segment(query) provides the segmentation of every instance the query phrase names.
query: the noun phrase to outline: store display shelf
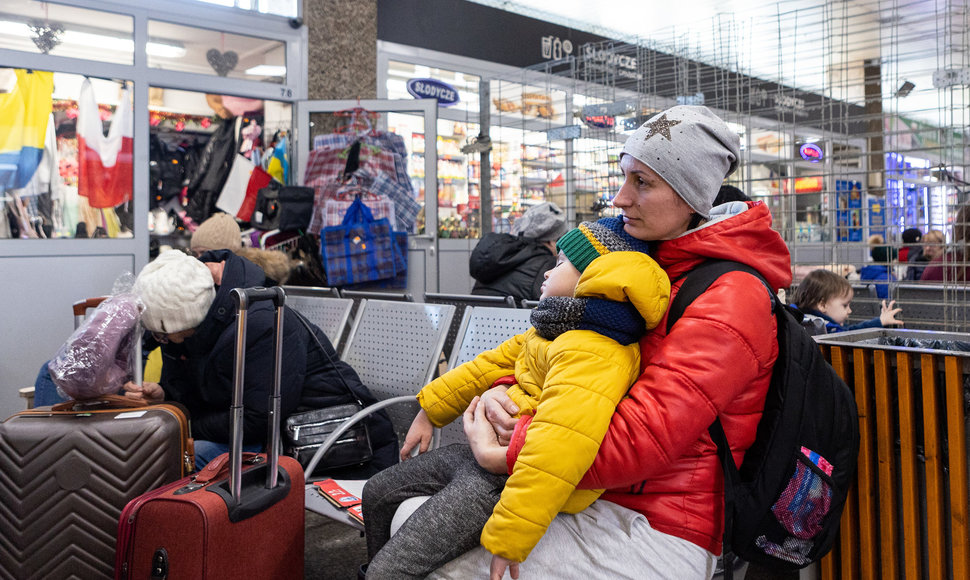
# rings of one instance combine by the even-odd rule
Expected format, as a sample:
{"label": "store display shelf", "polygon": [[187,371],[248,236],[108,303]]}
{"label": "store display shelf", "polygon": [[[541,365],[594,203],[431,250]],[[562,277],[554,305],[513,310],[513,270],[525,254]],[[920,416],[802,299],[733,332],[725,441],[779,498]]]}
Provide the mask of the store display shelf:
{"label": "store display shelf", "polygon": [[539,177],[523,176],[521,180],[523,187],[544,187],[548,185],[551,180],[543,177]]}
{"label": "store display shelf", "polygon": [[564,168],[564,164],[555,161],[536,159],[538,160],[531,160],[525,159],[521,161],[522,167],[526,168],[539,169],[560,170]]}

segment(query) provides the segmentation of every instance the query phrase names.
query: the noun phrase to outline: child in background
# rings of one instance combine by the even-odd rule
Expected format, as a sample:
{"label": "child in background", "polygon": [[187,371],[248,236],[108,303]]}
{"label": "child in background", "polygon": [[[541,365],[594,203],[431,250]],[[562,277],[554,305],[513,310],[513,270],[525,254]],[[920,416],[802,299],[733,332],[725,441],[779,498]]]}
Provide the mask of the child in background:
{"label": "child in background", "polygon": [[[639,338],[663,318],[669,299],[669,280],[661,268],[645,253],[646,245],[625,233],[619,218],[606,218],[595,223],[585,222],[559,239],[557,265],[545,273],[540,302],[532,314],[532,328],[436,379],[419,392],[418,400],[422,408],[412,424],[401,452],[403,462],[372,477],[363,490],[363,506],[370,563],[367,569],[368,578],[421,578],[481,543],[492,555],[493,570],[511,568],[512,576],[518,578],[518,563],[524,561],[558,512],[579,513],[604,491],[574,489],[595,457],[617,405],[640,373]],[[456,444],[427,452],[433,427],[446,425],[466,412],[484,413],[477,396],[511,374],[516,382],[507,392],[520,409],[520,416],[532,415],[532,422],[520,421],[513,437],[524,437],[526,427],[530,432],[515,466],[508,466],[503,447],[500,457],[475,457],[468,445]],[[391,521],[398,506],[409,497],[432,495],[391,538]],[[409,452],[418,445],[422,454],[409,460]]]}
{"label": "child in background", "polygon": [[825,333],[831,333],[868,328],[880,328],[890,325],[899,325],[903,323],[894,317],[901,312],[902,308],[894,308],[895,301],[890,301],[888,305],[885,300],[881,301],[881,316],[848,327],[844,326],[851,312],[850,304],[854,294],[851,284],[843,277],[825,269],[818,269],[809,273],[797,286],[791,301],[805,316],[809,323],[817,321],[820,326],[824,323]]}

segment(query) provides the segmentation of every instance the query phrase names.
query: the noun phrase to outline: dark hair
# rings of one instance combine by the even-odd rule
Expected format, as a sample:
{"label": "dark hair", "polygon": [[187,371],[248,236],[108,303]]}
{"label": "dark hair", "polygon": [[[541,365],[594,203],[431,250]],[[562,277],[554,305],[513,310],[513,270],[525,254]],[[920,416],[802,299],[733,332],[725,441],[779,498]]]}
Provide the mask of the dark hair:
{"label": "dark hair", "polygon": [[746,202],[751,200],[741,189],[731,185],[725,184],[720,186],[718,193],[713,201],[712,206],[716,206],[725,203],[736,201]]}
{"label": "dark hair", "polygon": [[904,244],[912,244],[916,243],[920,241],[922,237],[922,232],[917,228],[908,228],[901,233],[901,238]]}
{"label": "dark hair", "polygon": [[846,278],[825,269],[817,269],[810,272],[798,285],[790,301],[803,311],[812,310],[832,299],[848,295],[852,291],[852,287]]}

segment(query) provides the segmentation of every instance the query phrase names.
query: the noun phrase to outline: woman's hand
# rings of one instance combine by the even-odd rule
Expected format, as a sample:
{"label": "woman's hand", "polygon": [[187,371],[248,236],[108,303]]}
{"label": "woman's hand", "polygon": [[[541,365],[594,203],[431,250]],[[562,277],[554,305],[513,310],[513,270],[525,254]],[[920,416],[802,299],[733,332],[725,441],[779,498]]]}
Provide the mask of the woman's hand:
{"label": "woman's hand", "polygon": [[517,421],[516,415],[519,411],[518,407],[507,394],[507,387],[492,387],[481,396],[486,419],[491,425],[500,445],[508,446]]}
{"label": "woman's hand", "polygon": [[502,580],[505,570],[508,569],[511,577],[513,580],[517,580],[519,577],[519,563],[518,563],[497,555],[492,555],[490,567],[490,580]]}
{"label": "woman's hand", "polygon": [[474,456],[481,467],[492,473],[499,474],[508,474],[506,458],[507,447],[500,445],[495,432],[492,426],[485,417],[485,408],[480,399],[477,395],[471,402],[463,415],[463,427]]}
{"label": "woman's hand", "polygon": [[142,386],[130,381],[124,384],[123,388],[127,397],[138,400],[143,400],[148,402],[157,401],[162,401],[164,398],[164,391],[158,383],[148,382],[144,382]]}
{"label": "woman's hand", "polygon": [[903,325],[902,321],[896,319],[895,316],[901,312],[902,308],[894,308],[895,301],[889,301],[888,307],[885,300],[881,300],[881,308],[880,321],[882,326],[897,325]]}
{"label": "woman's hand", "polygon": [[414,420],[413,420],[400,451],[400,457],[401,461],[405,461],[411,457],[417,445],[418,454],[425,453],[428,449],[431,443],[434,428],[424,409],[420,409]]}

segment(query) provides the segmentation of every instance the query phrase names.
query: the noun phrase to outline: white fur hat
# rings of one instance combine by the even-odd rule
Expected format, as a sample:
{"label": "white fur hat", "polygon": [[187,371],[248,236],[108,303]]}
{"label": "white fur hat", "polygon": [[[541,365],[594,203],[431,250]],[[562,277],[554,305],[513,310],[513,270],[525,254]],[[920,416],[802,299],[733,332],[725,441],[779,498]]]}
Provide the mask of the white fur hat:
{"label": "white fur hat", "polygon": [[204,320],[216,294],[211,272],[201,261],[180,251],[171,250],[163,253],[143,268],[135,281],[133,290],[141,299],[145,307],[141,319],[145,328],[151,331],[165,333],[175,333],[197,327]]}
{"label": "white fur hat", "polygon": [[712,204],[724,179],[737,169],[740,155],[740,138],[724,122],[705,106],[675,106],[656,115],[644,124],[626,141],[621,154],[630,155],[645,164],[659,175],[690,207],[704,218],[708,218]]}

